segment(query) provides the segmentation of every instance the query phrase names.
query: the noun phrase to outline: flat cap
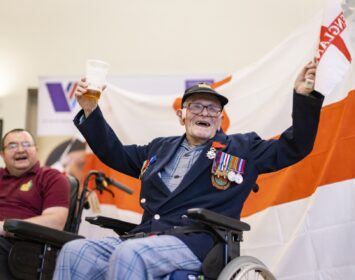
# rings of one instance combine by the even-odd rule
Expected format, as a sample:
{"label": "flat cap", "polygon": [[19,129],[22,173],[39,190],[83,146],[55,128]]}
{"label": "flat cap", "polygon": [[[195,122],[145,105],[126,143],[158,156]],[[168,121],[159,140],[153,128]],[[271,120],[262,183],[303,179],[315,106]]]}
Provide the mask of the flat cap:
{"label": "flat cap", "polygon": [[223,107],[228,103],[228,99],[224,96],[220,94],[216,91],[209,85],[204,83],[199,83],[185,90],[184,94],[182,98],[182,104],[184,103],[187,98],[195,94],[208,94],[212,96],[215,96],[220,102],[222,107]]}

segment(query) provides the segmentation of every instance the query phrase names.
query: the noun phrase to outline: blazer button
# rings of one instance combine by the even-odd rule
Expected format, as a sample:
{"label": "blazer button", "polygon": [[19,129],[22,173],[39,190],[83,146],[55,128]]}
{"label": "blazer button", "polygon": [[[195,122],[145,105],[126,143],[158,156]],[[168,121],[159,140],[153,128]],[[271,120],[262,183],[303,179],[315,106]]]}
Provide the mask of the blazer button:
{"label": "blazer button", "polygon": [[160,215],[159,214],[155,214],[154,217],[155,220],[159,220],[160,219]]}
{"label": "blazer button", "polygon": [[146,203],[146,199],[144,198],[143,198],[139,201],[143,204]]}

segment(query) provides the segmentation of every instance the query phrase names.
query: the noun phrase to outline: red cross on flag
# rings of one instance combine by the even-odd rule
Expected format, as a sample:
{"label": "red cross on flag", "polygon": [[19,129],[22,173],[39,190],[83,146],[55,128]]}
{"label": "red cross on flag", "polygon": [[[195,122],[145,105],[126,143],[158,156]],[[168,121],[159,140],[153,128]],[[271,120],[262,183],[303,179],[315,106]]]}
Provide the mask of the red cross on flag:
{"label": "red cross on flag", "polygon": [[350,42],[349,31],[347,27],[343,12],[341,8],[339,0],[326,0],[327,4],[324,12],[323,21],[320,32],[320,39],[318,48],[317,57],[319,64],[317,71],[317,76],[315,88],[327,97],[336,87],[344,78],[350,67],[352,60],[350,46]]}

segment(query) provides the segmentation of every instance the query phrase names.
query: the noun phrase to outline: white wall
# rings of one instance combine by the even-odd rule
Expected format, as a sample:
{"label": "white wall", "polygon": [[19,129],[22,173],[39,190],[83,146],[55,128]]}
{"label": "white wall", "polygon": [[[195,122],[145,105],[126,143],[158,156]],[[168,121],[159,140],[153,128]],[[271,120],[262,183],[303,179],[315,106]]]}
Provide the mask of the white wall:
{"label": "white wall", "polygon": [[92,57],[104,59],[110,62],[112,66],[110,73],[116,75],[129,74],[225,73],[234,71],[255,61],[277,44],[304,21],[311,17],[322,4],[322,0],[261,0],[257,1],[247,0],[128,0],[107,0],[103,1],[85,0],[33,0],[29,1],[17,0],[0,0],[0,118],[4,119],[5,125],[4,130],[25,126],[26,93],[28,87],[38,87],[38,75],[77,75],[83,73],[85,59]]}

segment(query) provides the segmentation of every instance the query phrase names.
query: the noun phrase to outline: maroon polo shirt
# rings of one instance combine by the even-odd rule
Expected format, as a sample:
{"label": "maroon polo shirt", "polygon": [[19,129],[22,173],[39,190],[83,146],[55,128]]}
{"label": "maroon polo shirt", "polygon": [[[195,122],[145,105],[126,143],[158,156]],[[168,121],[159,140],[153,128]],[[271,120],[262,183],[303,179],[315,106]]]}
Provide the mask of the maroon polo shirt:
{"label": "maroon polo shirt", "polygon": [[13,218],[24,219],[41,215],[43,211],[48,208],[58,206],[65,207],[69,207],[69,183],[66,177],[57,170],[47,167],[41,167],[38,161],[31,170],[19,177],[16,177],[9,174],[7,169],[0,168],[0,220],[3,220],[7,218]]}

